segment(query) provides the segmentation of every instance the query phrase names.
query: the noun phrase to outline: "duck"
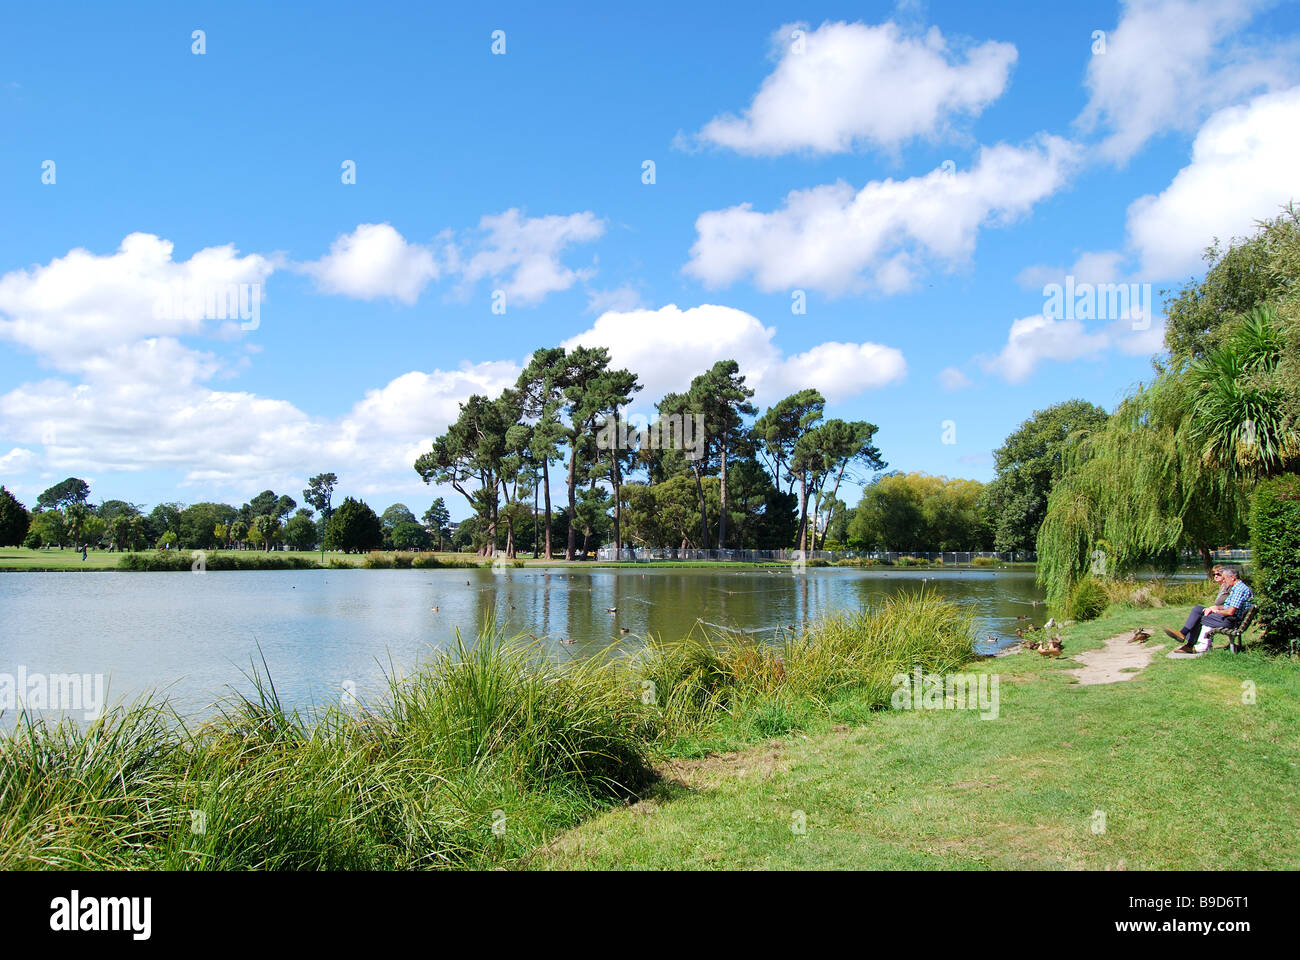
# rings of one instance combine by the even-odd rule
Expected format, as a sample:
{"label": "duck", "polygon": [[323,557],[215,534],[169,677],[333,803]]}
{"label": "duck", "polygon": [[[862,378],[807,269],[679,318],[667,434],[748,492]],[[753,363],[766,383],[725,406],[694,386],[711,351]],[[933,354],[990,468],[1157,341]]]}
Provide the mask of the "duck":
{"label": "duck", "polygon": [[1047,641],[1045,641],[1039,648],[1040,655],[1051,657],[1059,657],[1063,649],[1063,643],[1060,635],[1055,635]]}
{"label": "duck", "polygon": [[617,607],[611,607],[609,608],[605,608],[606,613],[617,613]]}
{"label": "duck", "polygon": [[629,628],[623,627],[621,627],[619,633],[625,635],[629,633]]}
{"label": "duck", "polygon": [[440,607],[436,605],[431,608],[433,612],[438,612]]}
{"label": "duck", "polygon": [[1049,618],[1049,619],[1044,626],[1044,629],[1050,629],[1054,627],[1059,626],[1053,618]]}
{"label": "duck", "polygon": [[1017,621],[1023,621],[1029,619],[1028,615],[1019,615],[1016,617]]}
{"label": "duck", "polygon": [[1134,632],[1128,643],[1144,643],[1149,639],[1150,635],[1148,632],[1138,627]]}
{"label": "duck", "polygon": [[1034,640],[1022,640],[1022,648],[1027,651],[1038,649],[1040,645],[1038,641]]}
{"label": "duck", "polygon": [[1025,628],[1020,626],[1015,632],[1018,637],[1023,640],[1025,632]]}
{"label": "duck", "polygon": [[563,645],[571,645],[577,642],[573,639],[562,639],[558,642]]}

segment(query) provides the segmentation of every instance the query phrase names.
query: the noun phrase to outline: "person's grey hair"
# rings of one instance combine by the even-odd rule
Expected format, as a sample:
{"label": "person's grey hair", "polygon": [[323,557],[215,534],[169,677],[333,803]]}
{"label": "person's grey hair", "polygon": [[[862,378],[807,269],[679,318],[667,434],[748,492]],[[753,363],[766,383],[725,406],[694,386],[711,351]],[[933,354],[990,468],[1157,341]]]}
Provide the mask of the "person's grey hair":
{"label": "person's grey hair", "polygon": [[1229,564],[1222,567],[1221,572],[1222,574],[1231,576],[1235,579],[1241,579],[1241,571],[1239,567],[1233,564]]}

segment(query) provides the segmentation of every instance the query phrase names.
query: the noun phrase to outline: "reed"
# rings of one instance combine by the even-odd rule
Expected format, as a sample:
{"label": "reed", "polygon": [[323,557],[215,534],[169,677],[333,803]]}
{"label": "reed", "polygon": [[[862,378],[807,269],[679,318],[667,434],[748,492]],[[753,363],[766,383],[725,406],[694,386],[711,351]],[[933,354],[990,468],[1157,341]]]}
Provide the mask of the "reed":
{"label": "reed", "polygon": [[918,664],[929,670],[948,670],[971,656],[970,618],[956,606],[925,594],[895,596],[872,610],[834,616],[773,644],[702,632],[672,644],[652,642],[633,657],[609,652],[561,664],[536,642],[521,642],[490,622],[471,643],[460,638],[408,677],[390,676],[387,691],[374,703],[341,702],[302,712],[285,708],[263,662],[249,668],[250,693],[229,698],[203,723],[189,726],[161,700],[116,707],[89,724],[48,723],[23,713],[11,735],[0,740],[0,869],[416,869],[490,866],[520,858],[560,830],[639,793],[654,777],[652,766],[675,742],[738,722],[752,739],[788,734],[844,691],[853,691],[875,709],[887,704],[891,677]]}

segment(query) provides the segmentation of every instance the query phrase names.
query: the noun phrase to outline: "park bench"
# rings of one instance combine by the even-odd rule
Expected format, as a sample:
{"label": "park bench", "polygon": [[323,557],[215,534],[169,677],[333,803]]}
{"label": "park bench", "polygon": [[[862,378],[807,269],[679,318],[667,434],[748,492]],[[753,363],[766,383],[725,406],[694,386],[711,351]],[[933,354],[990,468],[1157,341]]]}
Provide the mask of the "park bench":
{"label": "park bench", "polygon": [[1229,642],[1227,649],[1232,652],[1241,652],[1244,648],[1244,636],[1253,624],[1257,608],[1255,604],[1251,604],[1248,608],[1245,616],[1233,626],[1209,630],[1208,637],[1212,646],[1214,634],[1227,636]]}

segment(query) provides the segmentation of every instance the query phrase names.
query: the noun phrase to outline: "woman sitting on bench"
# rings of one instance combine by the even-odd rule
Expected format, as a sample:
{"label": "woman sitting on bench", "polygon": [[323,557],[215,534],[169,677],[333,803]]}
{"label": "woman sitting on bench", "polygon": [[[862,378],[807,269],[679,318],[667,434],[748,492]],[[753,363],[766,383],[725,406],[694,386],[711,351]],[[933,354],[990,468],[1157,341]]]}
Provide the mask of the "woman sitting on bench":
{"label": "woman sitting on bench", "polygon": [[1221,592],[1222,600],[1209,608],[1194,607],[1181,631],[1166,629],[1167,634],[1181,643],[1174,652],[1182,653],[1205,652],[1210,649],[1212,633],[1217,630],[1231,629],[1241,622],[1251,604],[1253,592],[1240,578],[1240,569],[1234,565],[1222,566],[1216,576],[1227,593]]}

